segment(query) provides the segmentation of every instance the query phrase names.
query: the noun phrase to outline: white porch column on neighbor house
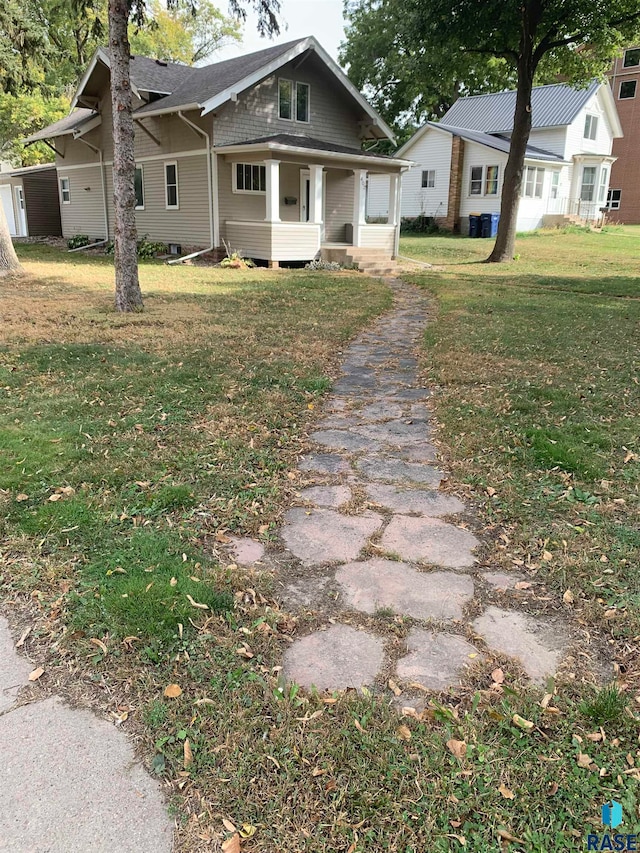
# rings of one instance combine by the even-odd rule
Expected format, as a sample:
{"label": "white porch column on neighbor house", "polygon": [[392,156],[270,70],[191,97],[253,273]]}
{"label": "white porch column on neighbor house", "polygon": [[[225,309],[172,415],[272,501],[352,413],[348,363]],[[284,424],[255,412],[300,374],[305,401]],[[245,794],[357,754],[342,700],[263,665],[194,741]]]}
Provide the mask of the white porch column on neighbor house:
{"label": "white porch column on neighbor house", "polygon": [[266,213],[265,220],[269,222],[280,222],[280,182],[279,178],[280,164],[280,160],[265,160],[266,174]]}
{"label": "white porch column on neighbor house", "polygon": [[367,170],[362,169],[358,169],[354,171],[354,198],[353,221],[353,246],[360,246],[361,234],[361,227],[366,224],[366,186]]}
{"label": "white porch column on neighbor house", "polygon": [[323,165],[309,165],[310,177],[309,222],[313,223],[322,224],[323,220]]}
{"label": "white porch column on neighbor house", "polygon": [[398,195],[400,184],[400,178],[399,174],[391,174],[389,177],[389,191],[388,224],[391,225],[397,225],[398,209]]}

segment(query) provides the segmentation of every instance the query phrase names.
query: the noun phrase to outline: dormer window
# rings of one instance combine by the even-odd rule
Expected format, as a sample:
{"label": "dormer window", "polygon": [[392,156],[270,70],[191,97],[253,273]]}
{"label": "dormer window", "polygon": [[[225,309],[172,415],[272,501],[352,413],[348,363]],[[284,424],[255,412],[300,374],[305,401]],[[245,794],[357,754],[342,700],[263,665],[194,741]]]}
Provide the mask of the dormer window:
{"label": "dormer window", "polygon": [[597,136],[598,121],[598,117],[594,115],[587,114],[585,120],[584,135],[583,133],[584,139],[595,140]]}
{"label": "dormer window", "polygon": [[282,79],[279,79],[278,84],[279,108],[279,118],[284,120],[308,123],[310,119],[310,88],[309,84]]}

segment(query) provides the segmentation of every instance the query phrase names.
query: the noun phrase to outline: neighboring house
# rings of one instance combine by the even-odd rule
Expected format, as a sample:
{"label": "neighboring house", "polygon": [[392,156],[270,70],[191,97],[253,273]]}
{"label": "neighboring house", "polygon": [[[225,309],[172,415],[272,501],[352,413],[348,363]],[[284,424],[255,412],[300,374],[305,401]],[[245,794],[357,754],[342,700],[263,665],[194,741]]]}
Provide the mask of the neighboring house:
{"label": "neighboring house", "polygon": [[62,233],[56,169],[54,164],[49,163],[0,172],[0,197],[11,236],[60,236]]}
{"label": "neighboring house", "polygon": [[[535,87],[532,94],[532,128],[528,145],[516,229],[525,231],[570,220],[597,221],[606,204],[612,163],[612,143],[623,134],[609,85],[595,81],[587,88],[578,90],[564,84]],[[433,216],[443,227],[467,233],[469,214],[499,212],[503,178],[509,151],[516,97],[515,90],[459,99],[439,122],[428,122],[395,155],[413,160],[416,165],[403,177],[401,210],[404,217]],[[384,199],[386,192],[384,179],[375,177],[369,181],[368,218],[376,219],[385,215]]]}
{"label": "neighboring house", "polygon": [[[327,246],[382,250],[390,257],[396,253],[400,173],[412,164],[401,159],[366,153],[362,148],[363,139],[393,139],[391,130],[312,36],[204,67],[195,68],[136,56],[131,59],[131,78],[134,103],[136,171],[136,222],[139,235],[189,248],[220,248],[224,241],[247,256],[272,262],[312,260]],[[31,136],[26,142],[45,140],[56,149],[63,236],[81,233],[97,239],[113,236],[113,150],[108,51],[99,48],[79,84],[70,115]],[[393,199],[390,223],[369,226],[365,220],[365,188],[368,173],[386,174]]]}
{"label": "neighboring house", "polygon": [[610,81],[624,135],[614,141],[613,153],[617,159],[612,169],[608,203],[610,220],[630,224],[640,224],[640,46],[628,48],[615,62],[610,75]]}

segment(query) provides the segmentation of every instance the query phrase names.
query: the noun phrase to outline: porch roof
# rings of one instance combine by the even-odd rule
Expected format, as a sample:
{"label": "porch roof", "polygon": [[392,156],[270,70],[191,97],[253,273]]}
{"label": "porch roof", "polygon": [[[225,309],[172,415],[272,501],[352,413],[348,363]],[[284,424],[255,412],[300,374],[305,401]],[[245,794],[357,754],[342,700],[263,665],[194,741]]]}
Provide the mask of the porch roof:
{"label": "porch roof", "polygon": [[311,137],[288,134],[277,134],[219,146],[214,149],[217,153],[223,153],[227,154],[269,151],[301,155],[317,155],[317,160],[356,161],[364,166],[368,165],[396,169],[407,169],[414,165],[413,161],[340,145]]}

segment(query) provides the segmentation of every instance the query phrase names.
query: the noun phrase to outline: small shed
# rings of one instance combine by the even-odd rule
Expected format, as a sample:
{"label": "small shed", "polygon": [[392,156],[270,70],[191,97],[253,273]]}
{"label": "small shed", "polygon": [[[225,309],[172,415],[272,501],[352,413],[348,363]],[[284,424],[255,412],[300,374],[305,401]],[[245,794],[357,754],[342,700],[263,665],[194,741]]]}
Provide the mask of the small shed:
{"label": "small shed", "polygon": [[42,164],[34,166],[21,168],[0,173],[0,198],[9,227],[10,234],[17,237],[36,236],[62,236],[57,170],[54,164]]}

